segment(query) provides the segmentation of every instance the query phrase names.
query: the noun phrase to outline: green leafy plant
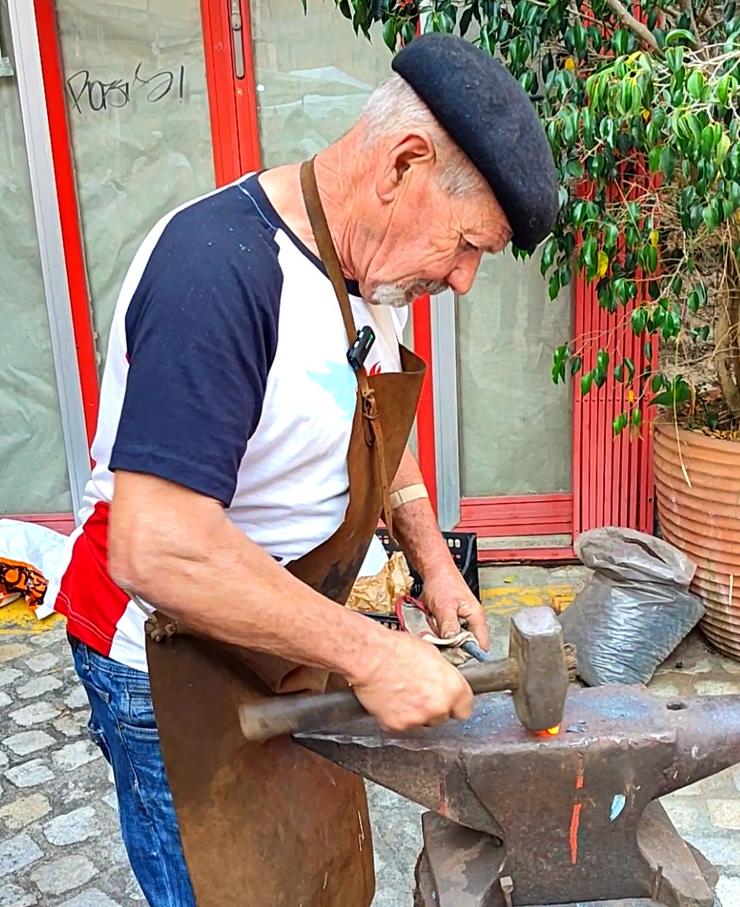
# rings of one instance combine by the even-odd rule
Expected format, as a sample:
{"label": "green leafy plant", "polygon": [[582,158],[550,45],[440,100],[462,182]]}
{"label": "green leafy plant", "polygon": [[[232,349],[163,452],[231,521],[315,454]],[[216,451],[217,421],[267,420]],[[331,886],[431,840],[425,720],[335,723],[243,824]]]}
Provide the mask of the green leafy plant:
{"label": "green leafy plant", "polygon": [[[561,206],[555,231],[542,247],[541,268],[553,300],[578,272],[595,284],[599,305],[611,315],[607,331],[570,340],[555,349],[552,373],[554,382],[576,379],[584,395],[604,385],[609,375],[628,386],[625,408],[614,420],[614,432],[640,428],[643,400],[677,410],[688,426],[727,429],[734,437],[740,425],[740,15],[735,0],[645,0],[635,12],[618,0],[340,0],[338,7],[367,38],[374,23],[382,21],[383,39],[393,51],[420,31],[457,32],[501,59],[533,99],[544,122],[559,173]],[[638,371],[623,351],[624,328],[639,336],[649,366]],[[662,354],[655,360],[656,337]]]}

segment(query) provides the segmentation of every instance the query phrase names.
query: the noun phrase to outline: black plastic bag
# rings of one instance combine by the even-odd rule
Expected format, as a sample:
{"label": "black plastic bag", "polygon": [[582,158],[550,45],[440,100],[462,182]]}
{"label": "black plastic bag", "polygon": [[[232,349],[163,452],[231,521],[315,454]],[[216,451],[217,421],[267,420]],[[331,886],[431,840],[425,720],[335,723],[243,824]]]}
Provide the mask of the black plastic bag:
{"label": "black plastic bag", "polygon": [[560,617],[566,642],[577,646],[579,677],[590,686],[621,683],[647,683],[659,666],[698,622],[704,611],[701,601],[688,590],[696,568],[687,557],[665,541],[630,529],[609,527],[586,531],[576,542],[575,549],[580,560],[595,572],[584,589]]}

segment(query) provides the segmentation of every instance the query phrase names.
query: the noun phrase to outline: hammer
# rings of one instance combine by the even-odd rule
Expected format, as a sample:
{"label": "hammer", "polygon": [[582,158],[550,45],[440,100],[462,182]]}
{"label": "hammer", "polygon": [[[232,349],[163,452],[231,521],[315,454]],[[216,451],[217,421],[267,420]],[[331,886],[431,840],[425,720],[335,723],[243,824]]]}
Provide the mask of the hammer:
{"label": "hammer", "polygon": [[[503,691],[511,691],[517,715],[522,725],[532,731],[544,731],[559,725],[562,719],[568,685],[576,673],[575,652],[563,643],[562,629],[552,609],[546,607],[524,608],[514,615],[511,622],[508,658],[485,662],[467,662],[460,670],[475,694]],[[366,711],[353,692],[347,690],[329,693],[281,695],[239,706],[240,725],[246,740],[260,742],[282,734],[307,733],[368,715]]]}

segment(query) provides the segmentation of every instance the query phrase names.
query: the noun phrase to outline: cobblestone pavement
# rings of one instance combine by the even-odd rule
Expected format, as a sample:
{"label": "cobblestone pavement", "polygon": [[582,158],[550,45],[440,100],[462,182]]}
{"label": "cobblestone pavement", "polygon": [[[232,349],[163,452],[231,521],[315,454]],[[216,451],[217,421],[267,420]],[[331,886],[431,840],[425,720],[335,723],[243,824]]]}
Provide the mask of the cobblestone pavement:
{"label": "cobblestone pavement", "polygon": [[87,700],[75,674],[63,628],[59,624],[49,631],[0,637],[0,893],[0,907],[30,907],[34,905],[63,905],[67,907],[108,907],[144,904],[144,899],[130,871],[118,829],[116,802],[107,763],[86,734]]}
{"label": "cobblestone pavement", "polygon": [[[106,762],[85,734],[87,713],[85,695],[76,679],[61,625],[45,631],[0,634],[0,907],[133,907],[145,902],[130,872],[118,830],[115,796]],[[723,907],[740,907],[740,767],[663,800],[680,831],[720,868],[721,878],[718,895]],[[379,889],[373,907],[410,907],[413,869],[419,845],[418,818],[421,809],[382,789],[372,788],[371,797]],[[696,634],[669,660],[652,684],[655,691],[669,696],[740,691],[740,665],[713,655]]]}

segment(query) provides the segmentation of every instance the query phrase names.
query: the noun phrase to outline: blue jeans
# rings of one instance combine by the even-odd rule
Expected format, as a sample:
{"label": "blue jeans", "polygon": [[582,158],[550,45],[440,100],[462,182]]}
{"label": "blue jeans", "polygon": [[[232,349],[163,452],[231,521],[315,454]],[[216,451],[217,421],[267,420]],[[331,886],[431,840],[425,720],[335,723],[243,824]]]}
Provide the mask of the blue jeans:
{"label": "blue jeans", "polygon": [[116,786],[122,835],[133,871],[151,907],[195,907],[195,901],[183,853],[173,801],[166,777],[153,710],[148,675],[123,665],[97,653],[81,642],[70,637],[76,671],[88,696],[91,712],[88,728],[91,736],[112,767]]}

